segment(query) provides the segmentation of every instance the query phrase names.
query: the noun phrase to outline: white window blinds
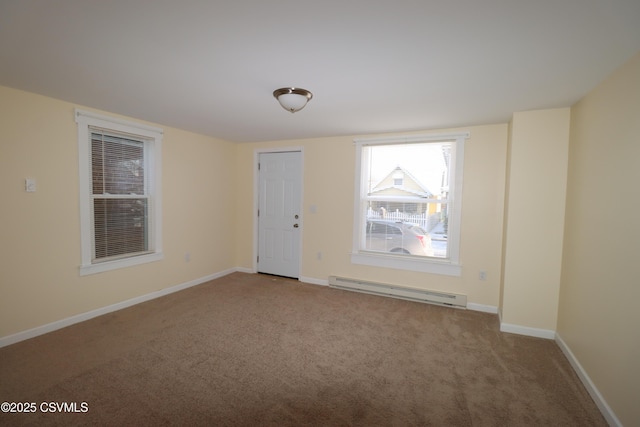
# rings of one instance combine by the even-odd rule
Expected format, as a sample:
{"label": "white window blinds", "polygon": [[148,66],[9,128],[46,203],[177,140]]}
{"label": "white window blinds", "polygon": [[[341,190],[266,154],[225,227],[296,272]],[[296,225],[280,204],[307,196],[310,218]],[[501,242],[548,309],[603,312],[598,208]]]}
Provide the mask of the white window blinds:
{"label": "white window blinds", "polygon": [[92,218],[94,233],[93,261],[102,261],[149,252],[149,223],[148,219],[149,201],[145,155],[145,141],[111,133],[96,129],[90,129],[91,140]]}

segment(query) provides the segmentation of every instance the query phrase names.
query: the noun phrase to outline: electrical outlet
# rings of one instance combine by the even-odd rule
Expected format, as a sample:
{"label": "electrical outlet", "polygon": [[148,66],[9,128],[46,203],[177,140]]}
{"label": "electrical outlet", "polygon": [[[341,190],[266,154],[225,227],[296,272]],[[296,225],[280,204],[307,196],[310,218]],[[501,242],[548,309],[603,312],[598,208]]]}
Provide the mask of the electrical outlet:
{"label": "electrical outlet", "polygon": [[190,252],[185,252],[184,258],[185,262],[190,262],[191,256]]}
{"label": "electrical outlet", "polygon": [[487,276],[487,275],[486,271],[480,271],[479,274],[479,280],[484,281],[486,280]]}

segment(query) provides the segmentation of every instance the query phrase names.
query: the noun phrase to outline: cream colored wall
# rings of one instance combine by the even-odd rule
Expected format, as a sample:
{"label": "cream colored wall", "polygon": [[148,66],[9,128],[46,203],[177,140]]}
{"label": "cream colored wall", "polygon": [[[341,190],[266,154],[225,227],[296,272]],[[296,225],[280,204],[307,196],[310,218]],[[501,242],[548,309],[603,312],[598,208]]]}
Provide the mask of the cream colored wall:
{"label": "cream colored wall", "polygon": [[[237,177],[239,186],[238,213],[238,265],[249,269],[253,268],[253,168],[254,150],[279,147],[300,146],[304,149],[303,225],[302,277],[326,281],[329,275],[339,275],[466,294],[469,302],[497,307],[500,281],[500,266],[507,135],[507,124],[463,128],[471,132],[471,138],[466,142],[465,152],[461,256],[463,277],[452,277],[350,264],[353,225],[355,148],[352,137],[341,137],[247,144],[241,144],[238,149]],[[487,271],[487,281],[479,281],[480,270]],[[316,206],[316,213],[311,213],[310,206]]]}
{"label": "cream colored wall", "polygon": [[570,110],[566,108],[515,113],[512,120],[509,144],[509,191],[506,197],[507,202],[505,227],[504,268],[501,314],[502,323],[548,331],[556,331],[564,228],[566,182],[570,119]]}
{"label": "cream colored wall", "polygon": [[[6,336],[229,269],[235,266],[234,223],[235,194],[233,180],[236,145],[164,126],[162,183],[163,187],[163,233],[165,258],[161,261],[115,271],[80,277],[78,273],[80,258],[77,128],[74,119],[74,104],[0,86],[0,191],[1,197],[0,246],[0,337]],[[24,178],[36,178],[37,192],[25,193]],[[191,261],[187,263],[183,258],[186,251],[191,251]]]}
{"label": "cream colored wall", "polygon": [[638,220],[640,208],[640,53],[592,91],[572,109],[572,128],[568,182],[566,227],[558,329],[560,335],[624,426],[640,425],[640,407],[637,400],[640,395],[640,333],[638,329],[640,322],[640,271],[638,266],[640,251],[640,226]]}

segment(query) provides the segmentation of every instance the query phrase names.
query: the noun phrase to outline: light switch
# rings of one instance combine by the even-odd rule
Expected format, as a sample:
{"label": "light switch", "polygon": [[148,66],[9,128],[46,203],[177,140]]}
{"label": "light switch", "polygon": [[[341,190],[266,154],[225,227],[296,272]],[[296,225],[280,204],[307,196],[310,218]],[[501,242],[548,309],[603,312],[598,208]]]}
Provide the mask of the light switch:
{"label": "light switch", "polygon": [[27,178],[25,181],[25,186],[26,192],[35,192],[36,190],[36,183],[35,179],[31,179]]}

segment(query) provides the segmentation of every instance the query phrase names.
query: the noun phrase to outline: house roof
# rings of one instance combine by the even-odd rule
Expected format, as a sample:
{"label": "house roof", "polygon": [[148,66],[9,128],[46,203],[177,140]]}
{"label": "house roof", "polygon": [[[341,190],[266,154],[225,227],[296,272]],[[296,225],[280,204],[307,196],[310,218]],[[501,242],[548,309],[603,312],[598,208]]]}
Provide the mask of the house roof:
{"label": "house roof", "polygon": [[[412,174],[401,166],[396,166],[379,182],[373,188],[370,195],[390,190],[394,190],[400,192],[404,192],[410,195],[428,198],[429,197],[433,196],[433,193],[425,186]],[[399,187],[394,185],[381,185],[393,177],[393,175],[399,171],[401,172],[418,186],[421,190],[415,190],[404,185]]]}
{"label": "house roof", "polygon": [[[329,0],[314,2],[291,0],[202,1],[198,0],[167,1],[27,0],[0,0],[0,85],[26,90],[90,107],[238,142],[323,137],[443,128],[508,122],[514,111],[570,106],[640,50],[640,0],[501,1]],[[274,90],[288,85],[312,90],[313,98],[305,109],[292,115],[281,108],[271,94]]]}

